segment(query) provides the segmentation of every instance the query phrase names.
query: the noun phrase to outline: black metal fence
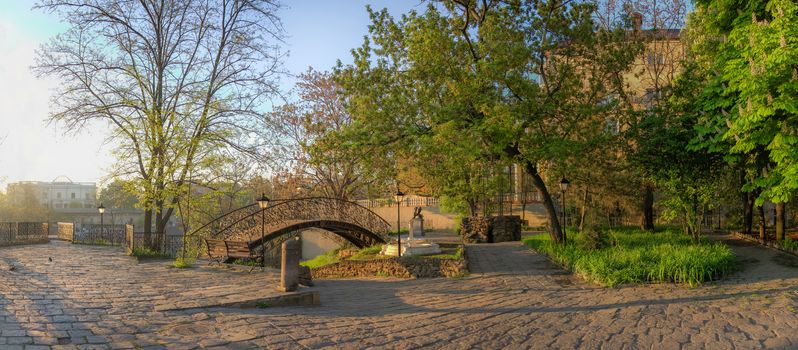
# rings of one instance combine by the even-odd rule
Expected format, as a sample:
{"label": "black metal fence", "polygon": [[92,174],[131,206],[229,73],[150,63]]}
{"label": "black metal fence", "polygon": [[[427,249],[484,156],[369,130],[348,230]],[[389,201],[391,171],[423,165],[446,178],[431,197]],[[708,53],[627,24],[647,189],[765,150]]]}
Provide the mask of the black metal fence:
{"label": "black metal fence", "polygon": [[48,241],[49,223],[31,222],[0,222],[0,245],[7,245],[44,242]]}
{"label": "black metal fence", "polygon": [[126,225],[119,225],[83,224],[74,229],[73,238],[73,243],[104,245],[117,245],[122,246],[125,242],[125,231]]}

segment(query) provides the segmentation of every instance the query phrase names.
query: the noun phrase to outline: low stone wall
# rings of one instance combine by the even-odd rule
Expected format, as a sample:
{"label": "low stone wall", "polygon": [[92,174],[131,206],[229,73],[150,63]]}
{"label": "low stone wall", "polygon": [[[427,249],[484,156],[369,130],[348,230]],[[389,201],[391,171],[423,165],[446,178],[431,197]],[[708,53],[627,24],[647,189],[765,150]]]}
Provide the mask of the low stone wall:
{"label": "low stone wall", "polygon": [[733,232],[732,235],[737,238],[757,243],[767,247],[781,251],[786,253],[798,256],[798,250],[794,250],[786,248],[780,245],[774,241],[764,241],[760,238],[749,235],[744,234],[740,232]]}
{"label": "low stone wall", "polygon": [[395,257],[375,260],[344,260],[338,263],[327,265],[311,270],[312,279],[330,278],[376,277],[419,278],[450,277],[462,277],[468,273],[466,256],[464,246],[460,259],[450,259],[426,258],[417,256],[403,257],[399,258]]}

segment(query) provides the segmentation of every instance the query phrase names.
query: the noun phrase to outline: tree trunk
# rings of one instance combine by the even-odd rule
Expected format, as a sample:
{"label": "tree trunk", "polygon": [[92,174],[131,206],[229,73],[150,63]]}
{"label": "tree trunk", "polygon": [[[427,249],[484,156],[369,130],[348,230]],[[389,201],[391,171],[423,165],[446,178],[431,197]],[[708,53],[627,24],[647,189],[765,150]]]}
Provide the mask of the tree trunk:
{"label": "tree trunk", "polygon": [[536,166],[530,162],[526,162],[525,167],[530,175],[534,186],[539,192],[541,195],[546,212],[550,227],[550,234],[553,241],[557,243],[563,242],[563,234],[552,198],[546,187],[545,183],[538,172]]}
{"label": "tree trunk", "polygon": [[759,236],[761,240],[765,241],[767,240],[766,231],[766,219],[765,215],[764,206],[760,206],[758,207],[759,215]]}
{"label": "tree trunk", "polygon": [[580,216],[579,227],[579,231],[582,232],[584,228],[585,221],[587,208],[588,194],[588,190],[589,189],[585,188],[583,196],[582,205]]}
{"label": "tree trunk", "polygon": [[745,234],[749,235],[753,235],[753,220],[755,200],[755,196],[753,192],[748,192],[745,194],[744,213],[744,230]]}
{"label": "tree trunk", "polygon": [[642,206],[642,210],[641,221],[640,226],[642,230],[654,230],[654,217],[653,204],[654,202],[653,189],[650,185],[646,185],[644,190]]}
{"label": "tree trunk", "polygon": [[782,242],[785,238],[785,203],[776,203],[776,208],[775,206],[776,211],[775,226],[776,237],[777,241]]}
{"label": "tree trunk", "polygon": [[142,231],[140,232],[151,232],[152,224],[152,210],[150,209],[145,209],[144,212],[144,226]]}

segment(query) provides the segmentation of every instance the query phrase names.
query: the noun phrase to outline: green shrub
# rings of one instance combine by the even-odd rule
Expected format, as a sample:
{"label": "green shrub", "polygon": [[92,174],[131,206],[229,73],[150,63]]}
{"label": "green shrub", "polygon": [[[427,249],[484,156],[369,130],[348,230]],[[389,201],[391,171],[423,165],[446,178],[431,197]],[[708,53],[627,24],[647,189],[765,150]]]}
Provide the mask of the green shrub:
{"label": "green shrub", "polygon": [[785,238],[780,244],[783,248],[793,250],[798,250],[798,241],[793,240],[789,237],[785,237]]}
{"label": "green shrub", "polygon": [[194,259],[190,258],[177,258],[173,263],[172,267],[179,268],[189,268],[193,266]]}
{"label": "green shrub", "polygon": [[166,255],[148,247],[134,247],[132,254],[134,256],[140,258],[159,258],[166,257]]}
{"label": "green shrub", "polygon": [[527,246],[547,255],[554,261],[573,271],[587,280],[610,286],[629,283],[666,282],[684,283],[692,286],[721,277],[731,271],[735,265],[735,257],[729,248],[721,243],[710,243],[705,239],[696,245],[689,236],[671,229],[662,232],[654,233],[630,229],[614,229],[606,232],[609,244],[599,249],[585,249],[593,244],[584,241],[593,239],[577,233],[569,233],[568,242],[565,246],[553,243],[547,234],[524,236],[524,242]]}

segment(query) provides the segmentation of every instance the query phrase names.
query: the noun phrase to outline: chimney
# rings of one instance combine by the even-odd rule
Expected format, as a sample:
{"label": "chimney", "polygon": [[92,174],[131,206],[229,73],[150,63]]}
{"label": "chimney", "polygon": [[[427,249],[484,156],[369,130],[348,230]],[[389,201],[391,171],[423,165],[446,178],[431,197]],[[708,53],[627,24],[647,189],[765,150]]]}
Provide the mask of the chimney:
{"label": "chimney", "polygon": [[642,14],[638,12],[634,12],[631,16],[632,18],[632,22],[633,28],[635,32],[639,32],[641,29],[643,20],[643,16]]}

